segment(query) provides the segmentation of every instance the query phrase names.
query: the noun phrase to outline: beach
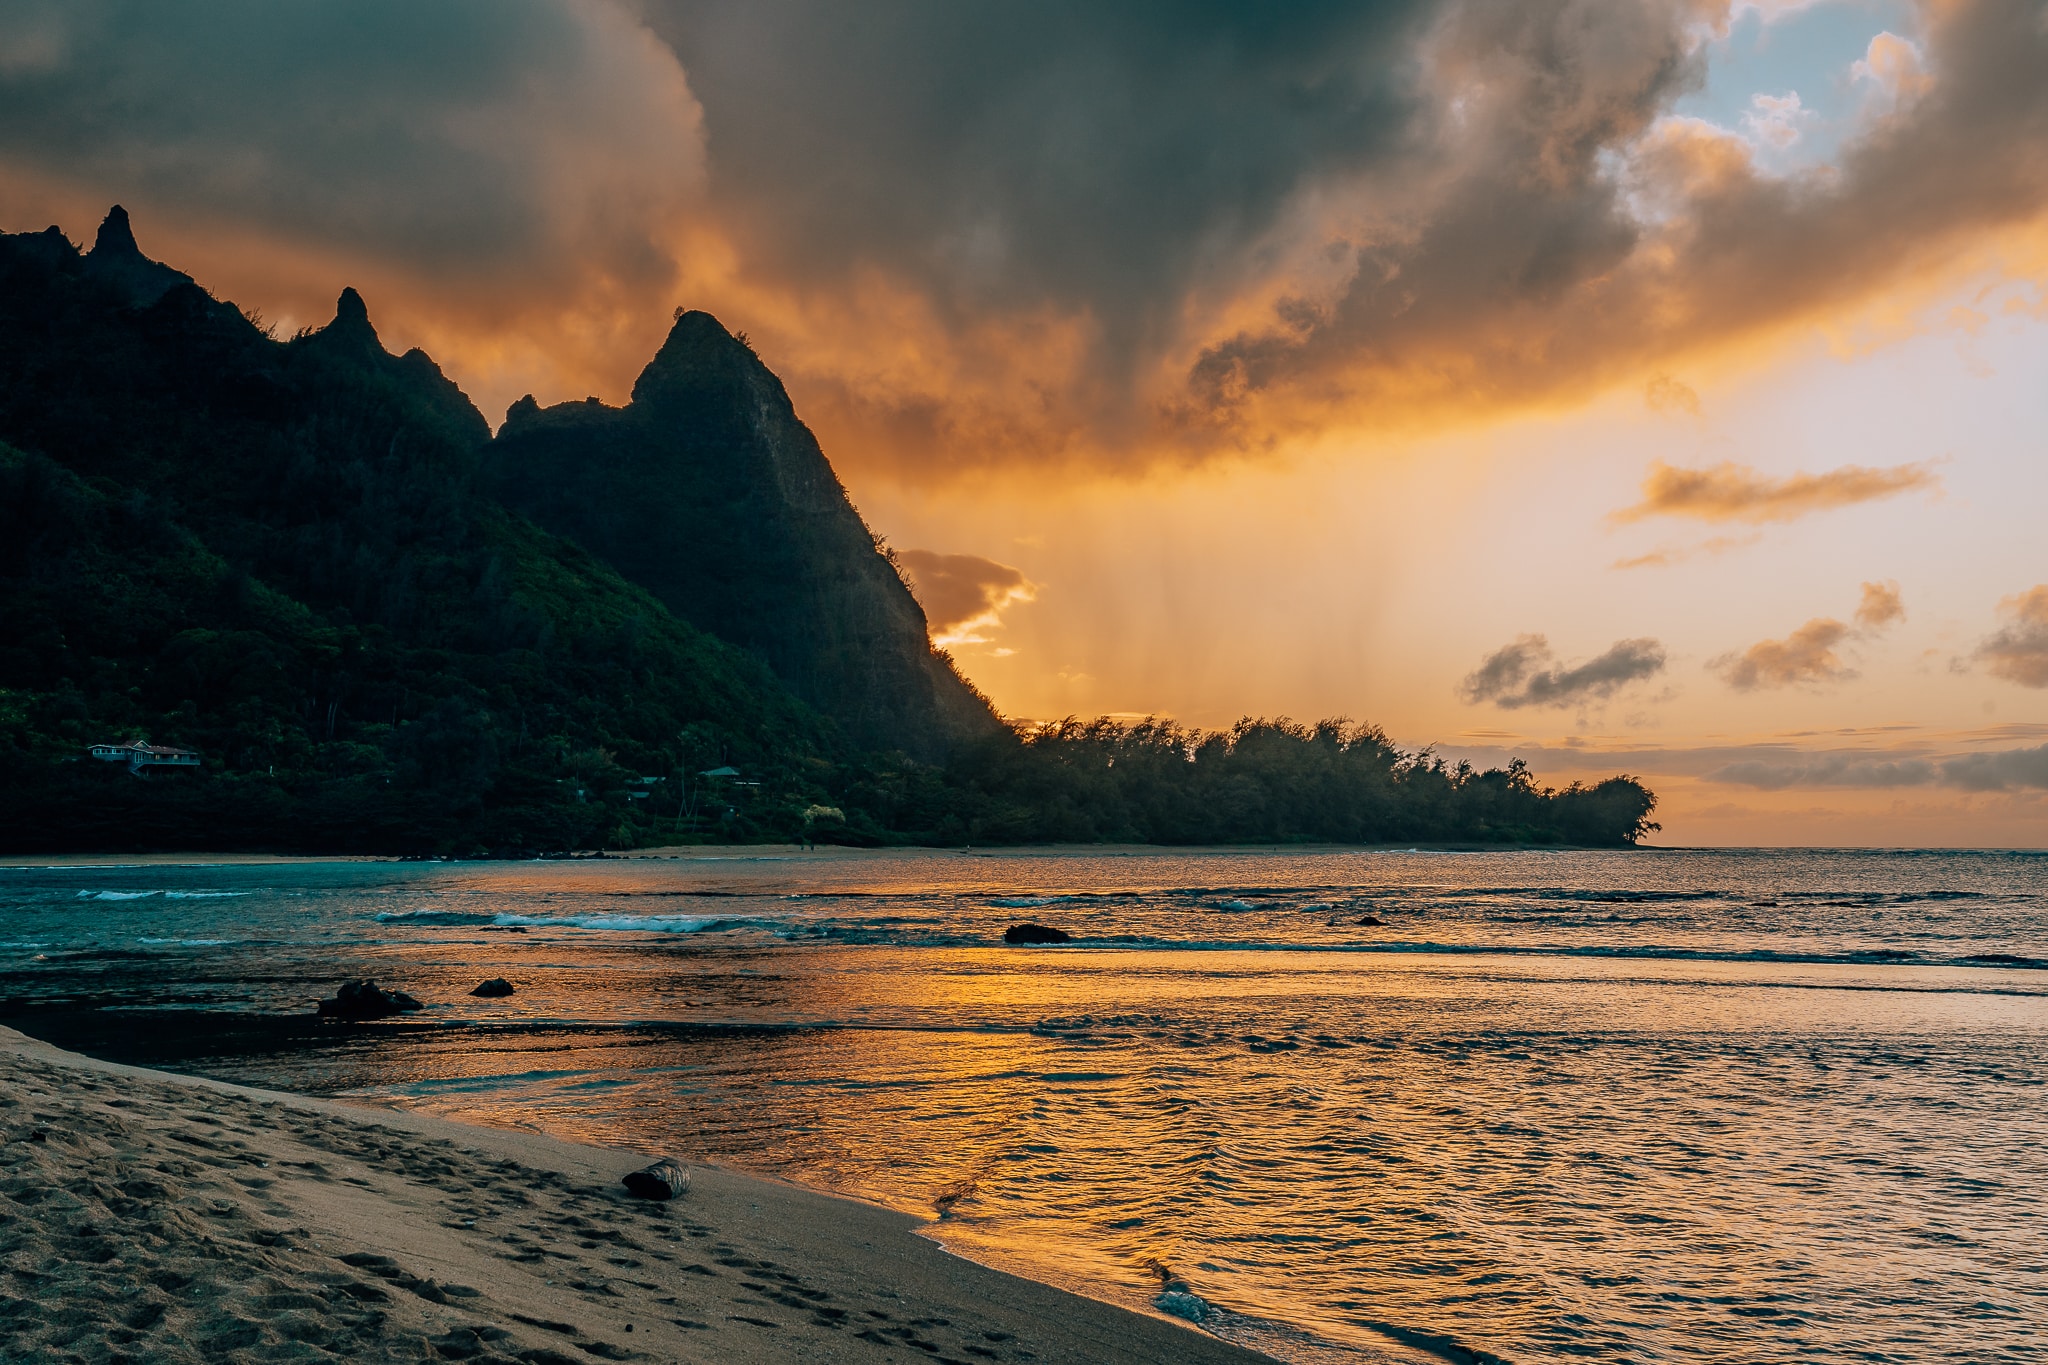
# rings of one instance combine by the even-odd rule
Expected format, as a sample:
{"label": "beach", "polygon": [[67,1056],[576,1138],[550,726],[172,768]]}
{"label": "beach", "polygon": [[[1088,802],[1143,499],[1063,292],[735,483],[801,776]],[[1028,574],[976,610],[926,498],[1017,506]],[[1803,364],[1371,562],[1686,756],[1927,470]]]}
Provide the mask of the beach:
{"label": "beach", "polygon": [[919,1237],[915,1217],[693,1163],[691,1190],[669,1204],[635,1198],[617,1182],[651,1156],[124,1066],[61,1051],[9,1028],[0,1035],[0,1359],[53,1361],[466,1360],[488,1365],[623,1361],[1253,1362],[1262,1358],[1185,1328],[984,1268]]}
{"label": "beach", "polygon": [[[96,1255],[147,1240],[62,1241],[218,1198],[252,1228],[307,1231],[215,1275],[224,1286],[346,1273],[419,1343],[482,1325],[517,1334],[517,1349],[582,1361],[615,1346],[662,1358],[1005,1358],[1004,1332],[1038,1359],[1206,1359],[1224,1344],[1290,1365],[1586,1359],[1785,1365],[1816,1358],[2019,1359],[2043,1345],[2038,1229],[2048,1195],[2047,859],[2003,853],[1211,851],[827,854],[768,850],[723,858],[514,863],[349,863],[19,869],[0,875],[0,1020],[53,1046],[155,1072],[116,1073],[71,1059],[24,1108],[0,1111],[0,1155],[36,1163],[27,1191],[68,1190],[21,1268],[44,1274],[57,1246],[75,1283],[0,1280],[0,1292],[51,1311],[8,1326],[120,1322],[148,1268],[88,1278]],[[664,1218],[625,1197],[617,1177],[657,1153],[689,1161],[699,1185]],[[366,977],[422,1006],[359,1024],[319,1020],[313,1004]],[[90,1176],[98,1133],[195,1163],[186,1175]],[[163,1071],[321,1100],[219,1101]],[[132,1179],[178,1188],[115,1215],[93,1187]],[[74,1105],[77,1151],[15,1140]],[[232,1301],[220,1331],[269,1330],[259,1296]],[[1028,920],[1076,936],[1052,947],[1006,944],[1006,929]],[[437,1306],[405,1288],[404,1277],[479,1290]],[[314,1325],[345,1345],[354,1328],[326,1309]]]}

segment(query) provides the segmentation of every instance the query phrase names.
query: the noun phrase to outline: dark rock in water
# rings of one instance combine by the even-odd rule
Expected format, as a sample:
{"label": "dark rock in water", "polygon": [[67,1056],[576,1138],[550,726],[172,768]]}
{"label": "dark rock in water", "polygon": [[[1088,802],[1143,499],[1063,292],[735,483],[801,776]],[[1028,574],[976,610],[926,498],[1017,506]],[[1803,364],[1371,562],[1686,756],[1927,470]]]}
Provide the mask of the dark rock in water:
{"label": "dark rock in water", "polygon": [[1375,915],[1367,914],[1357,919],[1356,923],[1363,926],[1374,927],[1385,927],[1388,922]]}
{"label": "dark rock in water", "polygon": [[502,978],[491,978],[481,983],[468,994],[473,996],[489,998],[508,997],[515,993],[514,987]]}
{"label": "dark rock in water", "polygon": [[629,1191],[641,1197],[656,1200],[668,1200],[687,1192],[690,1183],[687,1172],[680,1163],[668,1158],[664,1158],[643,1169],[623,1176],[621,1181]]}
{"label": "dark rock in water", "polygon": [[318,1014],[322,1017],[355,1020],[383,1018],[398,1013],[423,1009],[422,1003],[402,991],[384,991],[374,981],[363,980],[342,984],[333,999],[319,1001]]}
{"label": "dark rock in water", "polygon": [[1030,944],[1055,944],[1072,942],[1071,935],[1059,929],[1033,923],[1011,925],[1004,933],[1004,943],[1013,945]]}

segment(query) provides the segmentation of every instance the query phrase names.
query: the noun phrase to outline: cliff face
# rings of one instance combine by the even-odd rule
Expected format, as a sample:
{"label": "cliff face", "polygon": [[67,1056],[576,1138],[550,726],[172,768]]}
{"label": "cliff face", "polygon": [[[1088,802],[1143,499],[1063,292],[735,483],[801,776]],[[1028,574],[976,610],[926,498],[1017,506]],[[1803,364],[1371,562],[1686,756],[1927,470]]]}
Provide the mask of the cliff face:
{"label": "cliff face", "polygon": [[882,554],[776,376],[708,313],[682,314],[622,409],[588,400],[541,409],[529,398],[514,405],[485,459],[489,483],[502,502],[603,559],[692,624],[759,654],[798,696],[839,721],[854,742],[937,761],[959,740],[993,732],[999,724],[986,702],[930,646],[923,611]]}
{"label": "cliff face", "polygon": [[[84,255],[57,232],[0,236],[0,848],[17,849],[208,847],[454,851],[616,846],[679,835],[793,834],[808,803],[848,804],[823,787],[839,749],[825,723],[753,656],[685,623],[588,554],[504,510],[478,486],[490,426],[423,352],[389,355],[353,289],[326,328],[281,342],[171,268],[143,256],[118,209]],[[744,765],[762,784],[745,818],[696,827],[662,781],[720,759]],[[145,784],[80,759],[86,745],[138,737],[202,751],[205,764],[176,783]]]}

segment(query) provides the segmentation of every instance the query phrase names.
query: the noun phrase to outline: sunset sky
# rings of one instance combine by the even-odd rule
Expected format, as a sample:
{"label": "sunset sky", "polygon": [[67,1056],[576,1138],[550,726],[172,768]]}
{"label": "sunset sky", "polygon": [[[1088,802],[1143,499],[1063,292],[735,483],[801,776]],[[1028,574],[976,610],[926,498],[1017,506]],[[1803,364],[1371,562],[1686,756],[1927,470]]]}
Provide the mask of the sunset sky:
{"label": "sunset sky", "polygon": [[360,288],[387,346],[424,346],[496,422],[516,397],[623,399],[680,305],[713,311],[782,376],[868,521],[895,546],[960,666],[1011,717],[1150,712],[1217,727],[1246,714],[1370,719],[1402,743],[1493,764],[1520,753],[1548,782],[1628,770],[1659,790],[1664,844],[2048,845],[2048,5],[2015,1],[1436,0],[1352,5],[829,3],[825,0],[355,0],[327,3],[0,0],[0,226],[89,238],[109,203],[129,208],[142,246],[287,333],[326,322],[342,285]]}

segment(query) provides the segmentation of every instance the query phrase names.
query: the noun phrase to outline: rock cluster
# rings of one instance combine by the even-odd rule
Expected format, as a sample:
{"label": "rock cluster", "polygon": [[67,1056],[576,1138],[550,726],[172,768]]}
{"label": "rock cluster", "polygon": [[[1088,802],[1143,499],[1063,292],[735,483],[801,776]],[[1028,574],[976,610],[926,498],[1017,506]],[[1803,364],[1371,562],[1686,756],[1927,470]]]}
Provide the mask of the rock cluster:
{"label": "rock cluster", "polygon": [[420,1001],[401,991],[385,991],[371,980],[360,980],[343,984],[338,989],[334,998],[320,1001],[316,1010],[321,1017],[354,1020],[375,1019],[424,1008]]}

